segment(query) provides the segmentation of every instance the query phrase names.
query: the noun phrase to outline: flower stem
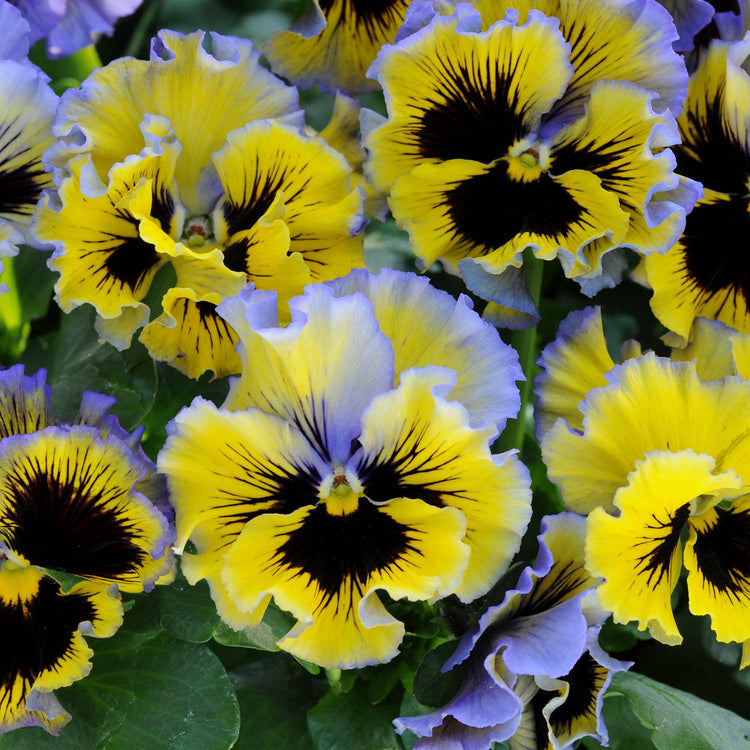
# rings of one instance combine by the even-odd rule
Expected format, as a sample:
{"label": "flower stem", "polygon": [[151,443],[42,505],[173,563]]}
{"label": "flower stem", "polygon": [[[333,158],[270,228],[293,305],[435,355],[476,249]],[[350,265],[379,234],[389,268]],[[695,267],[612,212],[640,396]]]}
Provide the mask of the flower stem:
{"label": "flower stem", "polygon": [[[534,370],[537,357],[537,325],[515,332],[512,338],[512,344],[518,353],[521,366],[526,379],[520,386],[521,404],[518,416],[515,420],[510,420],[500,440],[500,446],[504,450],[515,448],[521,451],[523,447],[526,433],[527,423],[534,418],[530,408],[533,392]],[[524,261],[523,265],[529,292],[534,302],[538,306],[540,301],[544,267],[544,261],[535,257],[529,248],[524,252]]]}

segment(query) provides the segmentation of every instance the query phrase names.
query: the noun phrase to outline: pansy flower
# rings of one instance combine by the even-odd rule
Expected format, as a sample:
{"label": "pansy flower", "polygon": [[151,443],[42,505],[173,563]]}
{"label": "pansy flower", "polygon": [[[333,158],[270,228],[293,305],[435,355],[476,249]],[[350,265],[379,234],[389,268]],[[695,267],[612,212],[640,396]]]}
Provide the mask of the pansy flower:
{"label": "pansy flower", "polygon": [[742,331],[750,331],[750,270],[746,258],[750,235],[750,78],[742,65],[750,53],[750,37],[735,43],[714,41],[691,78],[685,110],[678,119],[683,143],[676,148],[679,172],[703,183],[704,195],[688,218],[684,233],[674,247],[664,255],[655,255],[644,260],[646,280],[655,292],[651,304],[654,313],[663,324],[685,341],[689,339],[693,320],[699,316],[716,319]]}
{"label": "pansy flower", "polygon": [[[128,434],[108,412],[115,399],[86,391],[74,423],[58,423],[52,418],[49,389],[43,369],[33,376],[25,376],[21,364],[0,372],[0,622],[4,636],[14,645],[0,654],[0,732],[34,724],[56,733],[71,719],[50,692],[84,677],[91,670],[91,653],[82,636],[110,637],[123,621],[118,590],[133,592],[148,590],[158,581],[170,581],[174,571],[174,557],[170,548],[173,538],[164,482],[156,474],[154,464],[140,451],[140,433]],[[53,576],[58,572],[81,579],[69,589],[63,589]]]}
{"label": "pansy flower", "polygon": [[[191,539],[196,551],[182,556],[182,569],[190,582],[206,578],[221,618],[236,630],[259,623],[271,598],[296,618],[296,626],[279,641],[279,646],[297,656],[331,668],[351,668],[392,659],[404,634],[404,625],[389,614],[377,593],[381,589],[394,599],[432,600],[453,594],[468,602],[489,589],[517,550],[530,513],[529,475],[513,453],[491,456],[488,445],[501,423],[518,409],[514,380],[520,376],[516,357],[462,299],[458,303],[414,276],[387,270],[367,280],[361,274],[330,286],[313,285],[291,303],[292,323],[278,328],[275,294],[249,289],[218,307],[239,335],[243,369],[222,409],[199,398],[175,417],[157,465],[167,476],[176,513],[178,551]],[[453,388],[477,396],[467,405],[453,399]]]}
{"label": "pansy flower", "polygon": [[481,15],[461,3],[452,17],[435,16],[427,26],[381,51],[371,71],[383,84],[390,118],[370,131],[365,142],[371,153],[369,173],[376,188],[390,191],[390,205],[397,222],[409,231],[416,255],[425,267],[440,259],[448,270],[460,272],[470,289],[493,303],[488,309],[498,324],[522,327],[539,319],[519,271],[524,248],[532,247],[536,256],[547,261],[558,256],[567,275],[578,280],[588,295],[617,282],[625,264],[612,250],[623,245],[647,253],[667,250],[683,230],[685,212],[696,199],[696,187],[674,175],[674,158],[668,148],[679,140],[671,109],[678,112],[686,78],[684,64],[669,45],[676,32],[665,10],[653,2],[638,4],[639,11],[615,2],[589,3],[534,3],[561,17],[547,17],[534,8],[524,13],[524,25],[515,25],[515,13],[489,3]]}
{"label": "pansy flower", "polygon": [[42,166],[42,155],[53,142],[52,124],[58,99],[49,87],[47,76],[28,62],[29,27],[17,10],[3,0],[0,0],[0,22],[4,31],[0,47],[0,101],[4,102],[0,116],[0,259],[17,254],[19,243],[36,244],[28,232],[31,218],[42,190],[52,184],[51,177]]}
{"label": "pansy flower", "polygon": [[746,16],[745,0],[658,0],[662,5],[670,11],[680,36],[674,47],[677,51],[684,52],[693,69],[712,40],[718,38],[728,41],[738,40],[743,36]]}
{"label": "pansy flower", "polygon": [[[597,362],[606,363],[596,311],[584,312],[586,325],[564,327],[563,336],[541,360],[548,372],[538,383],[541,408],[559,419],[542,434],[542,452],[551,479],[559,486],[566,508],[589,514],[585,557],[592,574],[606,579],[598,590],[603,606],[611,610],[617,622],[633,621],[667,644],[682,641],[671,611],[670,596],[677,583],[683,560],[688,572],[689,607],[694,614],[709,614],[718,641],[745,643],[743,666],[748,663],[750,579],[745,551],[750,540],[750,441],[747,427],[750,419],[750,381],[724,373],[704,362],[671,360],[650,353],[632,358],[604,373]],[[738,342],[738,360],[745,373],[747,345],[744,339]],[[578,375],[591,389],[567,387]]]}
{"label": "pansy flower", "polygon": [[486,750],[495,742],[508,742],[512,748],[566,747],[580,737],[591,735],[606,740],[606,728],[601,716],[602,697],[613,673],[629,666],[610,658],[598,647],[598,633],[606,615],[592,599],[593,587],[599,582],[586,571],[584,560],[585,518],[569,512],[543,518],[536,563],[523,570],[516,588],[506,593],[503,603],[488,610],[473,630],[466,634],[444,666],[444,673],[463,663],[463,679],[451,703],[421,716],[401,717],[394,722],[399,732],[409,729],[420,737],[416,750],[449,747],[459,750]]}
{"label": "pansy flower", "polygon": [[[235,332],[216,314],[216,305],[251,281],[259,288],[277,290],[283,317],[287,300],[311,281],[332,279],[363,265],[361,232],[364,227],[361,190],[350,185],[351,168],[344,157],[319,138],[303,134],[296,92],[258,65],[259,54],[248,41],[212,35],[212,53],[204,49],[202,32],[184,36],[163,30],[154,42],[151,61],[120,59],[93,73],[79,89],[63,95],[54,130],[60,139],[48,155],[56,169],[58,192],[48,194],[39,209],[34,228],[37,235],[57,245],[49,266],[60,273],[55,297],[65,312],[87,301],[97,309],[99,335],[120,349],[129,346],[134,331],[145,325],[140,337],[154,358],[168,362],[193,378],[210,369],[218,376],[239,371]],[[169,288],[150,310],[146,297],[156,275],[166,265],[161,277]],[[201,92],[201,107],[196,111],[195,91]]]}
{"label": "pansy flower", "polygon": [[322,90],[334,93],[339,89],[356,95],[377,88],[377,83],[366,78],[366,73],[383,44],[392,43],[404,19],[409,0],[380,0],[376,3],[365,0],[313,0],[313,6],[290,30],[277,33],[267,43],[265,50],[274,71],[306,89],[318,85]]}
{"label": "pansy flower", "polygon": [[52,58],[65,57],[92,43],[98,34],[112,34],[115,21],[136,11],[143,0],[10,0],[24,15],[31,28],[32,42],[45,38],[47,42],[47,54]]}

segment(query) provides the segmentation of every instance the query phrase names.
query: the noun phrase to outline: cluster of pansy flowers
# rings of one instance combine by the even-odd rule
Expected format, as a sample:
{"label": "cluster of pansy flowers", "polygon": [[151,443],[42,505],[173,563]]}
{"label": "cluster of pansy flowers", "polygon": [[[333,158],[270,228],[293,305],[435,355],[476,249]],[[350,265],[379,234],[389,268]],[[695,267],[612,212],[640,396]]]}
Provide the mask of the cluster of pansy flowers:
{"label": "cluster of pansy flowers", "polygon": [[[397,655],[406,628],[387,608],[387,598],[433,602],[453,594],[465,604],[487,593],[512,562],[531,517],[530,477],[515,451],[492,453],[493,441],[520,408],[518,357],[491,325],[522,329],[540,320],[523,272],[524,251],[540,262],[555,259],[588,296],[621,281],[630,248],[643,258],[632,276],[653,289],[652,311],[670,331],[671,360],[630,348],[622,365],[609,358],[596,309],[573,313],[541,356],[536,429],[550,477],[559,487],[567,511],[543,520],[536,561],[461,640],[443,670],[463,669],[461,685],[448,705],[395,723],[425,747],[567,747],[585,734],[608,740],[600,709],[611,675],[630,666],[603,653],[597,635],[609,614],[671,645],[681,641],[669,601],[685,563],[691,612],[709,615],[718,641],[743,643],[742,667],[750,663],[750,354],[749,279],[743,250],[750,241],[750,78],[743,65],[750,52],[743,8],[649,0],[389,0],[319,0],[292,29],[273,36],[264,48],[274,73],[260,65],[260,51],[244,38],[160,31],[146,60],[116,59],[58,98],[28,57],[29,43],[44,37],[52,57],[73,52],[139,2],[0,2],[5,35],[0,45],[0,253],[7,257],[22,243],[54,250],[55,299],[64,312],[89,303],[100,339],[125,350],[137,333],[150,355],[191,377],[236,375],[221,407],[199,397],[173,419],[156,467],[139,450],[140,433],[127,434],[108,413],[113,399],[88,392],[73,423],[55,422],[43,373],[28,377],[18,366],[0,373],[0,620],[22,646],[0,660],[0,732],[34,723],[56,733],[68,718],[51,692],[87,674],[91,657],[81,635],[111,636],[123,620],[118,591],[141,592],[174,576],[174,550],[190,583],[206,580],[221,619],[237,631],[259,624],[272,600],[296,620],[277,645],[297,657],[334,670],[387,662]],[[487,303],[480,318],[467,297],[454,298],[412,273],[364,270],[364,215],[384,216],[386,199],[423,269],[437,261]],[[331,122],[318,134],[305,124],[296,89],[277,76],[337,94]],[[381,88],[388,117],[362,109],[352,95]],[[56,571],[82,579],[68,590],[55,580]]]}

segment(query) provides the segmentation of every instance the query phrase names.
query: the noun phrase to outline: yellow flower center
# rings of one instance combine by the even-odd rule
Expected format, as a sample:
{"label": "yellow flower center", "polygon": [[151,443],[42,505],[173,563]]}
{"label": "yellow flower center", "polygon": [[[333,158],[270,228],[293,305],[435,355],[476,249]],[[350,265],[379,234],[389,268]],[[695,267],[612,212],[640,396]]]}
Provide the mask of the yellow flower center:
{"label": "yellow flower center", "polygon": [[533,148],[524,152],[517,156],[511,156],[507,158],[508,170],[508,176],[513,180],[519,182],[528,182],[536,180],[540,177],[543,171],[542,167],[538,159],[539,155],[537,151]]}
{"label": "yellow flower center", "polygon": [[362,488],[357,478],[351,473],[346,471],[343,465],[336,465],[333,470],[332,474],[323,481],[319,490],[319,496],[325,504],[327,512],[333,515],[347,515],[356,511],[358,507]]}

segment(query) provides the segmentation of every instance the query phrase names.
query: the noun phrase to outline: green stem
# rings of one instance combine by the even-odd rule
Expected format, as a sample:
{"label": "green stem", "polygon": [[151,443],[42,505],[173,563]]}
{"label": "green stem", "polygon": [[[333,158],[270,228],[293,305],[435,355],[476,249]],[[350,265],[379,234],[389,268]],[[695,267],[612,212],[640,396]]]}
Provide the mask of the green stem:
{"label": "green stem", "polygon": [[124,52],[124,56],[136,56],[140,53],[144,43],[148,36],[153,22],[160,8],[158,2],[152,2],[147,4],[136,24],[126,48]]}
{"label": "green stem", "polygon": [[[534,370],[536,361],[537,325],[513,333],[512,344],[518,353],[521,366],[526,379],[520,386],[521,404],[518,416],[515,420],[510,420],[499,445],[505,450],[515,448],[521,451],[524,443],[528,418],[527,412],[533,393]],[[526,279],[530,294],[534,302],[538,306],[540,300],[544,267],[545,262],[533,256],[531,250],[527,249],[524,254],[524,267]]]}
{"label": "green stem", "polygon": [[4,365],[14,362],[23,351],[28,330],[28,326],[24,321],[18,286],[14,268],[14,258],[3,258],[3,270],[0,274],[0,282],[7,285],[8,291],[0,296],[0,359]]}

